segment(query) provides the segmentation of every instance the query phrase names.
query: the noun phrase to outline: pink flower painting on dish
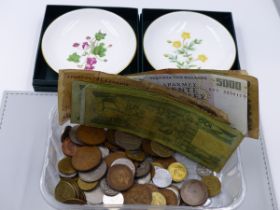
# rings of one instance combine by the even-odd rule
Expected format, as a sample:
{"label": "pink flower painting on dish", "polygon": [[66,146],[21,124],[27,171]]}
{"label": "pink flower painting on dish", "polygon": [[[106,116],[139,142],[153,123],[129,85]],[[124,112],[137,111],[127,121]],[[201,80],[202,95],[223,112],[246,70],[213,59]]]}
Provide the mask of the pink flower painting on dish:
{"label": "pink flower painting on dish", "polygon": [[72,45],[73,48],[75,48],[75,52],[74,52],[68,56],[67,61],[71,62],[76,64],[77,67],[85,70],[89,70],[91,71],[95,69],[96,65],[100,62],[109,62],[106,58],[107,49],[112,47],[113,46],[110,42],[110,44],[105,44],[106,33],[101,33],[103,32],[99,31],[98,32],[93,35],[95,36],[86,36],[84,41],[80,42],[74,42]]}

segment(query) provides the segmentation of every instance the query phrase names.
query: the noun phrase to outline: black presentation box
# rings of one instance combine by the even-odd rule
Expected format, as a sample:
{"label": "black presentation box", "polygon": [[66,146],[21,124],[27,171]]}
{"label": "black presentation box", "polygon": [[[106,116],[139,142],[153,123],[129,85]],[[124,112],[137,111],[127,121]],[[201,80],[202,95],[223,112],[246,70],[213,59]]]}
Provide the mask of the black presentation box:
{"label": "black presentation box", "polygon": [[151,23],[158,18],[168,13],[179,11],[188,11],[200,13],[208,16],[216,20],[224,26],[229,32],[232,36],[234,40],[236,47],[236,56],[235,60],[231,69],[234,70],[240,70],[240,65],[238,57],[238,51],[236,37],[235,33],[233,20],[231,12],[201,11],[196,10],[192,10],[164,9],[143,9],[140,18],[140,30],[139,30],[141,34],[138,36],[141,38],[140,43],[141,43],[140,48],[140,52],[141,58],[140,56],[141,63],[140,61],[142,71],[147,71],[155,69],[149,64],[149,63],[147,59],[144,54],[143,47],[143,39],[145,32]]}
{"label": "black presentation box", "polygon": [[[57,91],[58,74],[50,68],[44,59],[42,53],[41,48],[41,44],[42,38],[46,29],[56,18],[64,14],[73,10],[85,8],[97,8],[107,10],[114,13],[118,15],[124,19],[128,22],[135,32],[138,43],[140,39],[138,37],[139,22],[138,9],[136,8],[111,7],[102,7],[80,6],[71,6],[51,5],[47,5],[41,31],[38,47],[33,78],[33,87],[35,91]],[[135,56],[132,61],[120,74],[126,74],[137,73],[139,69],[139,49],[137,46],[137,50]]]}

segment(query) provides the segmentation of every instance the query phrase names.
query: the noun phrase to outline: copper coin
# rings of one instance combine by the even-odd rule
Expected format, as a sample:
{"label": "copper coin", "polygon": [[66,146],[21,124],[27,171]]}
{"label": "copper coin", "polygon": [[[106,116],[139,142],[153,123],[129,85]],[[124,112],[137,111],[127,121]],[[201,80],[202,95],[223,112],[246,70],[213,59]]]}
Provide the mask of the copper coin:
{"label": "copper coin", "polygon": [[85,171],[90,170],[98,166],[101,161],[101,153],[99,149],[96,147],[92,147],[85,146],[81,147],[78,147],[76,151],[76,152],[72,158],[72,164],[75,169],[79,171]]}
{"label": "copper coin", "polygon": [[76,131],[76,136],[79,141],[85,144],[90,145],[97,145],[102,144],[105,140],[105,132],[103,128],[90,127],[82,125],[78,127]]}
{"label": "copper coin", "polygon": [[114,152],[110,154],[104,159],[108,167],[110,167],[113,162],[117,159],[121,158],[125,158],[126,156],[124,152],[118,151],[119,152]]}
{"label": "copper coin", "polygon": [[136,170],[134,163],[129,159],[127,158],[119,158],[114,161],[113,162],[111,165],[111,166],[116,165],[126,165],[132,172],[134,177]]}
{"label": "copper coin", "polygon": [[71,141],[69,137],[67,137],[67,139],[66,137],[62,143],[62,151],[64,154],[65,155],[71,157],[75,154],[77,147],[77,145],[76,145]]}
{"label": "copper coin", "polygon": [[111,188],[107,183],[106,178],[103,178],[100,182],[100,188],[102,192],[106,195],[110,196],[114,196],[118,194],[119,192]]}
{"label": "copper coin", "polygon": [[192,179],[190,180],[189,180],[185,183],[183,185],[180,190],[180,194],[183,201],[188,205],[192,206],[196,206],[203,205],[206,201],[208,197],[207,186],[202,182],[198,180]]}
{"label": "copper coin", "polygon": [[61,138],[61,142],[62,142],[67,138],[69,138],[69,134],[72,127],[70,126],[66,126],[63,133],[62,132]]}
{"label": "copper coin", "polygon": [[152,193],[149,188],[146,185],[136,184],[134,186],[124,193],[123,192],[124,198],[124,203],[127,204],[145,204],[150,205],[152,201]]}
{"label": "copper coin", "polygon": [[177,206],[178,204],[178,200],[177,196],[172,190],[166,189],[159,189],[159,192],[163,194],[166,199],[166,204],[168,205],[172,205]]}
{"label": "copper coin", "polygon": [[128,189],[132,186],[134,181],[134,177],[132,171],[127,166],[123,165],[115,165],[111,167],[110,167],[107,174],[106,180],[109,186],[113,189],[119,191],[124,191]]}
{"label": "copper coin", "polygon": [[155,185],[151,184],[145,184],[145,186],[149,188],[151,192],[159,192],[159,190]]}
{"label": "copper coin", "polygon": [[175,162],[177,162],[177,161],[172,155],[171,157],[165,158],[156,158],[153,162],[161,164],[165,169],[167,169],[169,165]]}
{"label": "copper coin", "polygon": [[136,150],[140,148],[142,143],[142,138],[136,136],[120,131],[116,131],[115,134],[115,141],[117,145],[126,150]]}

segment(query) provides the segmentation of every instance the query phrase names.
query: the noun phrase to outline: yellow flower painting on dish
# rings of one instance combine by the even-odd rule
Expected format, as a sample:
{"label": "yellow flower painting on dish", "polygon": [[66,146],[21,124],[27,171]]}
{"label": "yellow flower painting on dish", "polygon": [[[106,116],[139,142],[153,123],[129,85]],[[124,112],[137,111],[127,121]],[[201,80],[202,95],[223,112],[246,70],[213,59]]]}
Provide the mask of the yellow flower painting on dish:
{"label": "yellow flower painting on dish", "polygon": [[186,31],[182,31],[180,39],[174,40],[167,40],[167,44],[171,44],[173,51],[172,53],[165,53],[164,55],[169,61],[170,62],[175,64],[177,68],[184,69],[197,69],[201,68],[200,64],[207,62],[208,58],[205,54],[197,52],[199,47],[202,43],[202,39],[196,39],[198,38],[191,39],[191,33]]}

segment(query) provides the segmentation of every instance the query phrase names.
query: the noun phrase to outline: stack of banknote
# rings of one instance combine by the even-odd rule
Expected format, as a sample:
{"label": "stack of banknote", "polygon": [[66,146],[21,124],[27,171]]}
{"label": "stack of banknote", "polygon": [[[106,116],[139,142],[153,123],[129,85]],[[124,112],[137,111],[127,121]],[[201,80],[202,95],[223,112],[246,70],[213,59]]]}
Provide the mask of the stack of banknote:
{"label": "stack of banknote", "polygon": [[120,130],[162,144],[215,171],[220,171],[226,162],[245,136],[257,139],[259,134],[258,93],[258,83],[257,79],[249,75],[244,71],[193,70],[183,70],[167,69],[147,72],[127,76],[112,75],[96,71],[60,70],[59,74],[58,97],[59,120],[61,124],[69,119],[74,123],[90,126]]}

